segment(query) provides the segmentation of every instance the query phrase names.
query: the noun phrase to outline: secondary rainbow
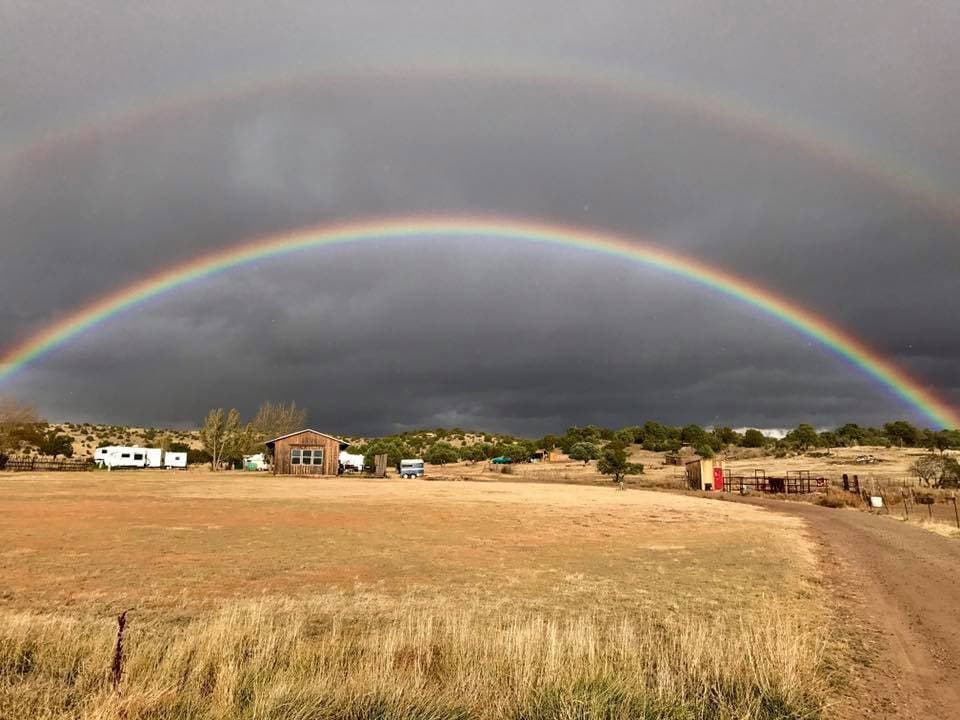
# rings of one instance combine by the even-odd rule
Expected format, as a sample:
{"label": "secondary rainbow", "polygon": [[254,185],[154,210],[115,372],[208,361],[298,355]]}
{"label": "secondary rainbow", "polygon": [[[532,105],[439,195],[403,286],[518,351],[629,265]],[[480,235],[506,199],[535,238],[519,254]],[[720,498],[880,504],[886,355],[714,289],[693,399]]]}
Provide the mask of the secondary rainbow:
{"label": "secondary rainbow", "polygon": [[644,72],[577,61],[514,57],[501,60],[478,58],[467,61],[432,57],[420,60],[394,58],[371,65],[328,65],[313,74],[284,67],[234,77],[219,83],[204,83],[166,95],[130,99],[125,107],[113,109],[61,127],[35,129],[6,148],[0,147],[0,173],[6,163],[16,173],[65,147],[106,142],[120,134],[153,124],[160,125],[192,109],[213,107],[218,103],[293,93],[341,85],[351,86],[374,82],[487,80],[599,93],[611,99],[639,101],[795,150],[859,177],[870,179],[911,203],[933,213],[952,224],[960,224],[960,198],[943,180],[912,166],[908,158],[887,156],[876,147],[867,146],[857,137],[812,124],[809,120],[755,105],[747,99]]}
{"label": "secondary rainbow", "polygon": [[492,237],[578,249],[634,261],[678,276],[746,303],[778,319],[831,350],[886,387],[937,426],[960,427],[960,414],[902,369],[835,324],[753,282],[693,258],[666,250],[649,243],[594,230],[521,220],[467,216],[435,217],[415,216],[356,221],[302,229],[257,239],[197,258],[144,279],[97,300],[59,320],[0,357],[0,383],[7,381],[20,369],[85,332],[123,312],[179,286],[256,261],[322,247],[376,240],[399,240],[413,238]]}

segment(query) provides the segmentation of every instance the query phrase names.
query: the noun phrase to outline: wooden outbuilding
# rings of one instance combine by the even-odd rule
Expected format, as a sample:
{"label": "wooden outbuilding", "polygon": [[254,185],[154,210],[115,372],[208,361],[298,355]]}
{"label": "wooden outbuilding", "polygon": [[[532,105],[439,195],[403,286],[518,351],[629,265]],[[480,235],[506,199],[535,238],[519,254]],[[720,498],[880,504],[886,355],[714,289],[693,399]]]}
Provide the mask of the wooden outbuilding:
{"label": "wooden outbuilding", "polygon": [[720,491],[724,489],[724,483],[723,462],[718,459],[705,459],[697,457],[696,459],[690,460],[685,463],[686,475],[689,487],[694,490],[709,491]]}
{"label": "wooden outbuilding", "polygon": [[310,429],[305,429],[276,438],[265,443],[267,448],[272,452],[273,460],[272,466],[274,475],[303,475],[334,476],[338,475],[340,452],[348,447],[349,443],[333,436]]}

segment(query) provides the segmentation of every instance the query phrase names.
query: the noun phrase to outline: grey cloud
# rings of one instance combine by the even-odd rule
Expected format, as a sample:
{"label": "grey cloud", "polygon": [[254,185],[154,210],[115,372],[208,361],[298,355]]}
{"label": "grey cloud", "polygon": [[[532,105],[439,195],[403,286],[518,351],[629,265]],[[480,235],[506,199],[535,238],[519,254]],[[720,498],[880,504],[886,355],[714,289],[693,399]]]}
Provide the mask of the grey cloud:
{"label": "grey cloud", "polygon": [[[571,84],[460,75],[445,78],[376,73],[352,82],[295,80],[337,65],[384,67],[413,61],[538,56],[548,63],[589,60],[698,86],[854,139],[876,155],[904,161],[901,180],[922,191],[910,174],[922,167],[945,198],[960,185],[955,96],[946,80],[960,52],[947,38],[952,5],[936,2],[906,18],[894,6],[826,5],[600,3],[589,11],[533,3],[515,7],[420,3],[401,12],[394,3],[278,3],[268,12],[252,5],[208,3],[198,10],[170,3],[150,11],[100,1],[55,14],[35,4],[14,11],[0,50],[5,107],[0,149],[18,149],[33,127],[59,127],[138,98],[172,98],[186,86],[212,88],[204,102],[101,127],[30,153],[0,152],[0,325],[11,344],[89,300],[176,263],[252,238],[332,221],[399,214],[466,213],[526,217],[643,237],[740,274],[836,321],[960,404],[954,307],[960,254],[956,224],[870,174],[781,141],[767,128],[746,129],[628,96]],[[42,359],[2,389],[36,401],[48,416],[157,424],[194,422],[210,405],[236,405],[250,413],[263,398],[294,399],[308,407],[315,422],[342,432],[377,432],[421,425],[456,424],[537,433],[579,422],[622,424],[658,417],[668,421],[774,426],[918,416],[830,352],[769,317],[683,280],[591,253],[480,238],[372,243],[319,250],[236,269],[131,310]],[[220,93],[241,77],[270,75],[292,80],[255,93]],[[905,21],[924,27],[923,38],[898,33]],[[50,48],[71,46],[69,63]]]}

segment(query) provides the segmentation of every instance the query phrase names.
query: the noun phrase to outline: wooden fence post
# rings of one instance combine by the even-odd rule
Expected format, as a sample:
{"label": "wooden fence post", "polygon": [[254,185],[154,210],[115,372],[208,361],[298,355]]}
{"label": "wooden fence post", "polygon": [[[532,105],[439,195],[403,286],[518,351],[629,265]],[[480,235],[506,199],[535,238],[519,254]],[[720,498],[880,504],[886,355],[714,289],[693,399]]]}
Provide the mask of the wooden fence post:
{"label": "wooden fence post", "polygon": [[952,499],[955,511],[955,515],[956,523],[959,530],[960,528],[960,511],[958,511],[957,502],[957,497],[955,492],[952,496]]}
{"label": "wooden fence post", "polygon": [[112,676],[113,688],[115,692],[119,693],[123,669],[123,642],[126,623],[126,617],[129,610],[124,610],[118,617],[118,630],[112,667]]}

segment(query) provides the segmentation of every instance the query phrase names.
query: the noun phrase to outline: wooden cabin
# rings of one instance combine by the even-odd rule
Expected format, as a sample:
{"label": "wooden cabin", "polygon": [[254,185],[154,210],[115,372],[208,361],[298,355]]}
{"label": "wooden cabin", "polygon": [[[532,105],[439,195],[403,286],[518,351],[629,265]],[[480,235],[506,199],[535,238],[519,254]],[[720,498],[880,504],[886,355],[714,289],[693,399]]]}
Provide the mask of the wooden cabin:
{"label": "wooden cabin", "polygon": [[301,475],[334,476],[338,475],[340,452],[348,447],[349,443],[333,436],[310,429],[305,429],[276,438],[265,443],[267,448],[273,453],[273,475]]}

